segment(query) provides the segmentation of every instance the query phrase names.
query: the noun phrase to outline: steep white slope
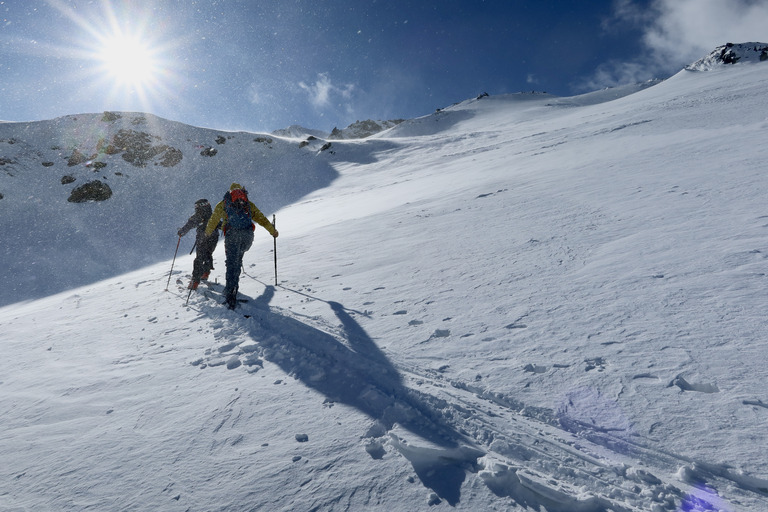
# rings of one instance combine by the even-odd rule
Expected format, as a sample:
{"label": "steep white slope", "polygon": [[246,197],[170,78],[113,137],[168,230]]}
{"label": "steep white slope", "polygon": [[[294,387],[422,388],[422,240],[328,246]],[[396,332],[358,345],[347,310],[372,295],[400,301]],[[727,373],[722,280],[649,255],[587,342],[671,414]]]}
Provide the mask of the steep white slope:
{"label": "steep white slope", "polygon": [[[7,508],[74,510],[537,510],[558,511],[765,510],[768,500],[764,429],[768,398],[764,396],[765,283],[764,134],[768,127],[767,66],[755,64],[698,73],[686,71],[662,83],[607,103],[553,98],[486,98],[465,102],[412,123],[418,130],[370,140],[333,142],[332,153],[317,153],[337,175],[331,185],[277,211],[279,286],[274,286],[272,241],[262,232],[247,257],[240,291],[249,301],[232,313],[218,305],[219,283],[193,294],[185,308],[190,256],[179,257],[167,292],[169,261],[47,298],[0,308],[7,370],[1,379],[0,504]],[[222,248],[218,249],[214,277],[221,282],[224,268]]]}

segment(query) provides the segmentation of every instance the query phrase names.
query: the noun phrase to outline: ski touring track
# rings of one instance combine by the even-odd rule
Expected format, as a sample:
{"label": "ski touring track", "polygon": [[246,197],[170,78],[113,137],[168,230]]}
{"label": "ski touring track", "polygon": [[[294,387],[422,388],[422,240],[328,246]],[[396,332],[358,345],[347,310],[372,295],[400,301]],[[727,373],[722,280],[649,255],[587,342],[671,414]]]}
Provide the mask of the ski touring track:
{"label": "ski touring track", "polygon": [[[277,288],[245,274],[266,287],[264,293],[256,299],[239,295],[236,311],[226,309],[219,284],[203,283],[185,306],[211,318],[218,345],[190,363],[200,368],[259,371],[266,361],[278,365],[288,374],[324,394],[328,403],[339,402],[354,406],[372,418],[372,425],[364,435],[368,455],[377,460],[394,451],[408,460],[424,486],[432,491],[431,506],[444,500],[454,507],[461,499],[461,487],[468,475],[473,473],[508,506],[551,512],[593,512],[736,511],[738,506],[764,502],[768,492],[768,481],[741,476],[724,465],[709,464],[655,448],[636,434],[630,439],[610,430],[560,417],[557,412],[523,403],[513,396],[486,389],[476,383],[444,378],[440,369],[424,368],[398,360],[397,354],[383,353],[354,318],[370,314],[299,291],[300,286],[278,285],[280,289],[306,296],[306,300],[325,302],[341,324],[333,324],[319,315],[306,315],[269,304]],[[187,301],[186,279],[176,279],[175,300]]]}

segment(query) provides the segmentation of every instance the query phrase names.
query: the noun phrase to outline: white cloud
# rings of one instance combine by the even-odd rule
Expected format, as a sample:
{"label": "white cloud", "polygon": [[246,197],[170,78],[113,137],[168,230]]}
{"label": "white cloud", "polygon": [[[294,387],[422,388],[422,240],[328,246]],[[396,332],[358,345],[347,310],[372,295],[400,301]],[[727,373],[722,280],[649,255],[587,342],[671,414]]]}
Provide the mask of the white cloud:
{"label": "white cloud", "polygon": [[355,86],[352,84],[347,84],[340,86],[334,85],[327,73],[319,73],[315,84],[308,84],[304,82],[299,82],[299,87],[308,94],[311,104],[317,108],[328,108],[336,99],[351,100]]}
{"label": "white cloud", "polygon": [[599,90],[608,87],[613,87],[626,84],[640,83],[657,77],[657,67],[649,62],[626,62],[610,61],[599,66],[592,76],[585,79],[577,84],[577,88],[586,91],[590,91]]}
{"label": "white cloud", "polygon": [[255,83],[251,83],[248,87],[246,92],[248,100],[251,104],[258,104],[262,103],[262,96],[258,87]]}
{"label": "white cloud", "polygon": [[629,26],[640,29],[646,51],[629,62],[607,62],[602,64],[593,75],[577,86],[586,90],[592,90],[604,87],[644,81],[674,73],[725,43],[764,42],[768,37],[768,0],[655,0],[646,8],[642,7],[633,0],[615,0],[611,18],[604,23],[605,30],[621,29]]}
{"label": "white cloud", "polygon": [[730,42],[739,43],[765,40],[768,35],[765,30],[768,25],[768,0],[730,0],[726,2],[719,0],[655,0],[654,9],[659,13],[644,34],[644,43],[660,57],[673,61],[675,65],[685,64],[704,56],[718,46]]}

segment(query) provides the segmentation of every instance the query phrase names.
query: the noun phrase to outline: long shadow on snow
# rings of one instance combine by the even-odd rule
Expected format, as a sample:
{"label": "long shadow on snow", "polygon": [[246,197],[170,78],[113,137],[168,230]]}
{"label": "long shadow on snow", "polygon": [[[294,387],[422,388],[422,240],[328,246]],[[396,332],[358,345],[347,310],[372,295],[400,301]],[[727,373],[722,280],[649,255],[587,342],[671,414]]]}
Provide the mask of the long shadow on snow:
{"label": "long shadow on snow", "polygon": [[249,317],[247,323],[250,336],[259,343],[263,350],[262,356],[313,389],[323,394],[328,400],[352,406],[374,419],[376,423],[367,434],[371,437],[380,437],[396,423],[441,448],[415,448],[396,441],[397,448],[412,464],[421,481],[452,505],[459,503],[461,485],[465,478],[465,470],[472,470],[480,451],[466,448],[471,442],[441,418],[440,413],[430,405],[430,397],[407,388],[397,370],[367,333],[340,303],[330,301],[326,302],[340,321],[347,344],[330,334],[292,318],[273,313],[268,306],[275,293],[274,286],[267,286],[263,295],[241,306],[239,312]]}

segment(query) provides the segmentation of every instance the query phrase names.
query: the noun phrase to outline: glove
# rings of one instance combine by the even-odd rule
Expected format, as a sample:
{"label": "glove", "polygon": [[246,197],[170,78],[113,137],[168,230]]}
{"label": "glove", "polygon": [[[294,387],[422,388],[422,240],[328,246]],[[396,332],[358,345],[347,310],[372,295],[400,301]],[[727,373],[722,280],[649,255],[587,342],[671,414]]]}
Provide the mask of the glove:
{"label": "glove", "polygon": [[178,231],[178,235],[179,237],[183,237],[184,236],[184,232],[183,234],[182,229],[179,229]]}
{"label": "glove", "polygon": [[274,230],[273,234],[271,235],[275,238],[277,238],[279,234],[277,230]]}

